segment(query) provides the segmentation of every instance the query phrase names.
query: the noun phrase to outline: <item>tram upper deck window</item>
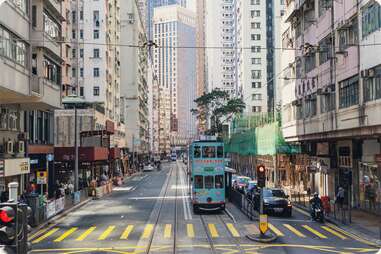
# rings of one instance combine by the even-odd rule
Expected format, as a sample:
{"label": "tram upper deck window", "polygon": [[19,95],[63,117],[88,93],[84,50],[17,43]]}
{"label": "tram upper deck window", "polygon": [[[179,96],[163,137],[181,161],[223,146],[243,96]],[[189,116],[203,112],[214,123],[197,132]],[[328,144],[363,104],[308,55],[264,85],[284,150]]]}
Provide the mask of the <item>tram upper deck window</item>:
{"label": "tram upper deck window", "polygon": [[223,158],[224,156],[223,146],[218,146],[217,149],[217,158]]}
{"label": "tram upper deck window", "polygon": [[195,181],[195,188],[198,189],[202,189],[203,187],[203,176],[199,175],[197,175],[194,177]]}
{"label": "tram upper deck window", "polygon": [[201,147],[199,146],[195,146],[194,149],[194,158],[200,158],[201,156]]}
{"label": "tram upper deck window", "polygon": [[215,178],[215,188],[218,189],[222,189],[223,187],[223,175],[216,175]]}
{"label": "tram upper deck window", "polygon": [[216,147],[214,146],[204,146],[202,150],[202,157],[205,158],[215,158],[216,156]]}
{"label": "tram upper deck window", "polygon": [[205,188],[208,189],[213,189],[214,187],[214,176],[205,176]]}

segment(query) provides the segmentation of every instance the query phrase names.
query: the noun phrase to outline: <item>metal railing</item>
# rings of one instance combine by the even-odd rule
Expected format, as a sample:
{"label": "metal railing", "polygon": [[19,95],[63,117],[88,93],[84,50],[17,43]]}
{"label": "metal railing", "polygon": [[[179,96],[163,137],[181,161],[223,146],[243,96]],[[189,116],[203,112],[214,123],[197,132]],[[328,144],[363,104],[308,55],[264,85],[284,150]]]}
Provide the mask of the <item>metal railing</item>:
{"label": "metal railing", "polygon": [[250,220],[254,220],[258,219],[258,214],[256,210],[255,211],[255,206],[253,201],[249,199],[243,194],[234,189],[230,189],[229,194],[229,200],[247,216]]}

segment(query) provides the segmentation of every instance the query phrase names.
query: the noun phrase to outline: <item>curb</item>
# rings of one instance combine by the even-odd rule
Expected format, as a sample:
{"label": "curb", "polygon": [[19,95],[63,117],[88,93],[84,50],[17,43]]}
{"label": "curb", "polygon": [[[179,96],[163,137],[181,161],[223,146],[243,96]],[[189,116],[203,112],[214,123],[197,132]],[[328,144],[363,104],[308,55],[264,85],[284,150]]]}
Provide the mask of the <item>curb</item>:
{"label": "curb", "polygon": [[269,231],[266,235],[256,234],[250,235],[246,235],[246,237],[250,240],[262,243],[269,243],[275,241],[277,238],[277,236]]}
{"label": "curb", "polygon": [[[333,219],[328,217],[325,217],[326,222],[328,222],[334,226],[342,230],[344,230],[351,235],[356,236],[354,237],[361,238],[357,240],[361,240],[366,242],[363,242],[369,245],[376,245],[377,247],[381,247],[381,240],[378,240],[373,238],[368,235],[351,228],[348,226],[344,225]],[[306,208],[302,206],[295,204],[293,204],[294,207],[299,209],[305,212],[309,212],[310,211]]]}

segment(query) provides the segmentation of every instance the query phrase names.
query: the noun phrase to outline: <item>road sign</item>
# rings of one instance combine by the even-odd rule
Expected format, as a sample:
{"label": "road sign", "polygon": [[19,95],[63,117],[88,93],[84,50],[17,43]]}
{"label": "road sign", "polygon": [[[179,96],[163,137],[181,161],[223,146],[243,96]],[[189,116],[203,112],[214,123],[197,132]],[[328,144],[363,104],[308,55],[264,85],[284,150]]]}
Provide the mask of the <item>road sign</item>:
{"label": "road sign", "polygon": [[37,184],[46,184],[47,182],[47,171],[38,171],[37,174]]}
{"label": "road sign", "polygon": [[268,218],[266,214],[261,214],[260,217],[259,224],[259,228],[261,233],[264,234],[267,232],[268,228]]}

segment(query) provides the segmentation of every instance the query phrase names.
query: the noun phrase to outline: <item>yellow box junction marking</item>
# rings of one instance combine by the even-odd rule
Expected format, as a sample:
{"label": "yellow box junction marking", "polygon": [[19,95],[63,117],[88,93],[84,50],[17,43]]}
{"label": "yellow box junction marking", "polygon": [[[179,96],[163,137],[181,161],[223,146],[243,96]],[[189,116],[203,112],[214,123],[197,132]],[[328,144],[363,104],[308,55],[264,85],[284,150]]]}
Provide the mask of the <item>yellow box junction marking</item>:
{"label": "yellow box junction marking", "polygon": [[189,238],[193,238],[195,237],[194,228],[193,224],[187,224],[187,235]]}
{"label": "yellow box junction marking", "polygon": [[209,231],[211,235],[212,239],[213,238],[219,237],[219,235],[215,225],[213,224],[208,224]]}
{"label": "yellow box junction marking", "polygon": [[144,230],[141,238],[145,239],[149,238],[153,230],[154,226],[153,224],[147,224]]}
{"label": "yellow box junction marking", "polygon": [[324,239],[328,238],[326,236],[314,229],[307,225],[302,225],[302,227],[314,234],[320,238]]}
{"label": "yellow box junction marking", "polygon": [[46,233],[34,240],[32,243],[35,244],[40,242],[52,235],[57,231],[60,229],[58,228],[54,228],[50,230]]}
{"label": "yellow box junction marking", "polygon": [[254,224],[248,224],[250,225],[245,225],[245,227],[246,229],[249,234],[259,234],[260,232],[258,227]]}
{"label": "yellow box junction marking", "polygon": [[227,223],[226,225],[233,237],[240,237],[240,235],[232,223]]}
{"label": "yellow box junction marking", "polygon": [[288,224],[283,224],[284,226],[298,236],[303,238],[307,237],[305,235],[292,226]]}
{"label": "yellow box junction marking", "polygon": [[336,236],[342,239],[343,240],[347,239],[345,236],[336,231],[332,229],[327,226],[322,226],[320,227],[327,231]]}
{"label": "yellow box junction marking", "polygon": [[121,239],[125,240],[126,238],[127,240],[134,227],[133,225],[128,225],[122,234],[120,238]]}
{"label": "yellow box junction marking", "polygon": [[115,228],[115,226],[110,226],[99,236],[98,240],[105,240],[111,233]]}
{"label": "yellow box junction marking", "polygon": [[273,231],[276,235],[280,237],[285,235],[277,228],[272,224],[270,222],[268,225],[271,231]]}
{"label": "yellow box junction marking", "polygon": [[88,229],[77,238],[76,237],[76,241],[82,241],[87,238],[87,236],[91,234],[96,228],[94,225],[93,227],[91,227]]}
{"label": "yellow box junction marking", "polygon": [[169,238],[171,237],[172,229],[172,225],[170,224],[166,224],[164,230],[164,238]]}
{"label": "yellow box junction marking", "polygon": [[68,230],[59,237],[54,240],[54,242],[60,242],[64,240],[66,238],[72,234],[79,228],[76,227],[74,227]]}

